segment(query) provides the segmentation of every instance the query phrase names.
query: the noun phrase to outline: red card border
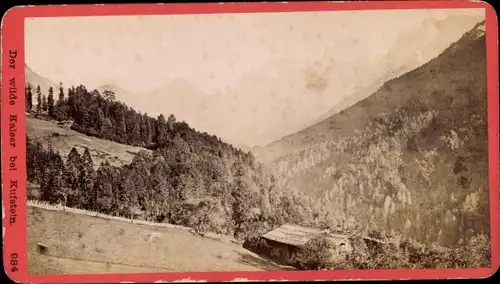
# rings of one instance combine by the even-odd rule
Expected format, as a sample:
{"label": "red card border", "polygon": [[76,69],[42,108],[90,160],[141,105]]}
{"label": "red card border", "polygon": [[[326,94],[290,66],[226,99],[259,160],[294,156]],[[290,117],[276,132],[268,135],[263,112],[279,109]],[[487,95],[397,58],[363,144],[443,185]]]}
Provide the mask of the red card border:
{"label": "red card border", "polygon": [[[18,282],[53,283],[102,283],[126,281],[142,282],[165,281],[223,281],[258,280],[262,281],[271,280],[305,281],[310,280],[328,280],[437,279],[462,278],[482,278],[490,276],[498,269],[500,258],[500,231],[498,178],[499,162],[499,143],[498,136],[499,128],[498,109],[499,105],[498,86],[498,24],[495,9],[486,2],[452,1],[381,1],[359,2],[302,2],[280,3],[168,4],[125,4],[50,6],[22,6],[14,7],[7,11],[2,20],[2,87],[1,121],[2,157],[2,178],[4,243],[4,266],[8,277]],[[26,188],[26,167],[19,167],[17,171],[9,171],[8,157],[18,156],[17,165],[25,165],[25,137],[24,132],[17,133],[15,149],[9,145],[9,119],[11,115],[18,115],[17,129],[25,129],[24,104],[24,31],[24,19],[28,17],[52,17],[130,15],[193,14],[322,11],[354,10],[421,9],[427,8],[441,9],[448,8],[484,8],[486,13],[487,69],[489,146],[489,175],[491,207],[490,211],[492,264],[492,268],[470,269],[424,269],[313,271],[249,272],[194,272],[66,275],[28,275],[27,265],[26,192],[19,189]],[[18,180],[17,203],[17,222],[11,226],[6,212],[10,211],[9,190],[9,182]],[[17,83],[17,99],[14,105],[9,105],[9,79],[14,77]],[[9,50],[18,50],[16,68],[11,70],[9,62]],[[18,272],[11,272],[11,253],[18,253]]]}

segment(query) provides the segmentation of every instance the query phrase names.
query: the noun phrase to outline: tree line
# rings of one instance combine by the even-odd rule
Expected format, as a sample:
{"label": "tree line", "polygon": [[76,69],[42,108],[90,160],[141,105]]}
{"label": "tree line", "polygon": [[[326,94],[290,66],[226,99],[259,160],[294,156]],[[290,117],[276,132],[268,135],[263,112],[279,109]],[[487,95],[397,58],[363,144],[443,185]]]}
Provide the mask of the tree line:
{"label": "tree line", "polygon": [[[192,128],[184,121],[178,122],[172,113],[167,118],[162,114],[155,118],[142,113],[128,106],[124,103],[116,100],[115,94],[107,89],[101,93],[97,90],[89,91],[83,85],[69,87],[66,94],[61,82],[57,101],[54,97],[54,89],[50,87],[46,96],[38,85],[34,91],[30,83],[25,89],[26,103],[26,111],[32,113],[37,117],[45,116],[58,121],[73,120],[72,129],[87,135],[124,144],[154,149],[172,141],[178,133],[185,140],[192,144],[201,145],[195,141],[212,145],[218,145],[245,156],[242,151],[226,143],[221,143],[220,138],[205,132],[199,132]],[[36,97],[36,105],[33,104],[33,97]]]}

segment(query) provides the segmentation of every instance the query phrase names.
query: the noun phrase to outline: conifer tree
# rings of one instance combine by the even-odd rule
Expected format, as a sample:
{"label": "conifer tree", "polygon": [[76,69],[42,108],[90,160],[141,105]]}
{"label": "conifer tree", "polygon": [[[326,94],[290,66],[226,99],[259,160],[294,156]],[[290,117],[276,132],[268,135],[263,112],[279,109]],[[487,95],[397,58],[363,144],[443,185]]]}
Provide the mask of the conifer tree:
{"label": "conifer tree", "polygon": [[118,187],[117,200],[118,204],[117,209],[120,215],[130,218],[134,218],[140,209],[139,209],[137,192],[134,187],[134,182],[133,177],[130,173],[130,167],[123,167],[120,172],[119,183]]}
{"label": "conifer tree", "polygon": [[89,209],[94,210],[96,204],[93,198],[95,195],[93,191],[93,187],[95,178],[95,172],[91,155],[89,149],[85,148],[82,158],[82,170],[80,174],[79,183],[78,189],[81,194],[81,198],[83,203],[83,209]]}
{"label": "conifer tree", "polygon": [[48,109],[46,96],[44,95],[42,95],[42,110],[45,112],[47,112]]}
{"label": "conifer tree", "polygon": [[54,108],[55,104],[54,100],[53,89],[54,88],[50,87],[47,99],[47,105],[48,115],[52,117],[54,117]]}
{"label": "conifer tree", "polygon": [[147,114],[145,114],[140,117],[140,134],[142,138],[142,141],[143,143],[146,147],[150,145],[152,141],[152,133],[150,123]]}
{"label": "conifer tree", "polygon": [[41,173],[40,168],[44,168],[44,159],[45,161],[44,153],[42,145],[38,142],[33,141],[26,135],[26,151],[27,159],[26,157],[27,171],[27,177],[28,181],[36,184],[40,182],[41,177]]}
{"label": "conifer tree", "polygon": [[138,119],[134,116],[135,117],[132,117],[131,127],[129,131],[128,130],[129,136],[129,141],[134,145],[139,145],[140,140],[142,140],[141,133],[140,119]]}
{"label": "conifer tree", "polygon": [[106,161],[101,164],[96,173],[96,177],[93,190],[94,194],[95,204],[94,210],[108,214],[111,214],[115,212],[117,203],[114,199],[114,195],[113,188],[115,184],[115,180],[117,176],[116,170]]}
{"label": "conifer tree", "polygon": [[160,145],[165,144],[168,140],[168,125],[163,114],[160,114],[157,119],[156,124],[156,135],[157,133],[156,142]]}
{"label": "conifer tree", "polygon": [[174,115],[172,114],[170,114],[168,118],[168,123],[167,121],[168,127],[168,129],[171,133],[174,129],[175,124],[177,121]]}
{"label": "conifer tree", "polygon": [[81,199],[82,193],[79,187],[79,180],[81,176],[83,168],[82,158],[74,146],[70,152],[68,156],[66,164],[65,179],[65,184],[68,188],[69,192],[68,199],[68,207],[82,207],[85,201]]}
{"label": "conifer tree", "polygon": [[62,103],[64,100],[64,91],[63,84],[64,83],[60,82],[59,93],[58,103]]}
{"label": "conifer tree", "polygon": [[127,141],[127,136],[126,121],[125,114],[123,108],[124,107],[119,106],[115,113],[115,124],[116,122],[115,128],[114,126],[116,136],[118,140],[118,142],[122,142],[122,143]]}
{"label": "conifer tree", "polygon": [[244,233],[245,227],[244,229],[245,224],[249,219],[249,204],[251,197],[248,190],[248,186],[245,181],[245,171],[244,166],[241,161],[237,161],[234,166],[234,176],[235,180],[234,184],[232,188],[231,194],[233,198],[232,211],[232,216],[234,223],[234,235],[237,239]]}
{"label": "conifer tree", "polygon": [[110,106],[115,100],[115,96],[114,92],[108,90],[104,90],[103,99],[104,97],[104,111],[103,109],[104,115],[107,118],[111,117],[110,116]]}
{"label": "conifer tree", "polygon": [[160,156],[155,158],[154,162],[151,167],[150,172],[151,172],[149,186],[149,195],[152,199],[151,210],[153,213],[154,217],[157,221],[162,222],[168,217],[167,213],[171,210],[170,205],[171,200],[170,199],[169,189],[171,188],[167,178],[169,174],[168,166],[164,158]]}
{"label": "conifer tree", "polygon": [[27,112],[31,111],[33,106],[32,97],[33,97],[31,84],[29,82],[25,90],[25,108]]}
{"label": "conifer tree", "polygon": [[97,110],[97,114],[94,119],[94,126],[100,135],[102,137],[105,139],[109,139],[109,136],[110,138],[108,131],[111,129],[107,129],[106,120],[105,122],[106,119],[103,112],[102,108],[98,108]]}
{"label": "conifer tree", "polygon": [[41,199],[50,203],[61,203],[66,204],[67,193],[64,191],[63,180],[63,176],[65,169],[64,163],[59,153],[54,151],[51,147],[46,154],[47,156],[47,162],[45,172],[42,177],[42,181],[40,185],[40,191]]}
{"label": "conifer tree", "polygon": [[77,113],[76,114],[77,107],[77,103],[76,92],[74,87],[72,87],[68,89],[68,97],[67,101],[68,109],[68,116],[72,118],[75,122],[76,121],[76,117]]}
{"label": "conifer tree", "polygon": [[36,91],[37,97],[37,101],[36,116],[39,116],[42,112],[43,103],[41,89],[39,85],[38,84]]}

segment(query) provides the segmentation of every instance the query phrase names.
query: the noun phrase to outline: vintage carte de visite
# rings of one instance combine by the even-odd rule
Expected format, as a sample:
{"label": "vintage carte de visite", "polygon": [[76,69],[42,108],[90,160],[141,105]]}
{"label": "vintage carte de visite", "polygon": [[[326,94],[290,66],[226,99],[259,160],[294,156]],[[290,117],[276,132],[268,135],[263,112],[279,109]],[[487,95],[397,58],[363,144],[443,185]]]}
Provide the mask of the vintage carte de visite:
{"label": "vintage carte de visite", "polygon": [[22,283],[71,283],[256,281],[481,278],[492,276],[499,267],[498,116],[498,28],[495,10],[485,2],[473,1],[346,2],[195,4],[157,4],[22,6],[9,9],[2,21],[2,97],[1,104],[3,244],[4,268],[9,278]]}

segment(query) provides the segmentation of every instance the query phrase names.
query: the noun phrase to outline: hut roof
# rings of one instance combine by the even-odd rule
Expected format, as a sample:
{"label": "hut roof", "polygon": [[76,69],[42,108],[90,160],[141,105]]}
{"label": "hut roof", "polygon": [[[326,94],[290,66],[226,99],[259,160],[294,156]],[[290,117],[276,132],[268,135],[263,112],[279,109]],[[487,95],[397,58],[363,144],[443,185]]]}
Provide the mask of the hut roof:
{"label": "hut roof", "polygon": [[365,236],[363,238],[364,240],[368,240],[374,242],[384,244],[385,244],[387,243],[379,239],[369,237]]}
{"label": "hut roof", "polygon": [[325,236],[327,240],[337,244],[340,240],[346,240],[347,236],[339,234],[327,234],[327,232],[319,229],[313,228],[304,227],[296,225],[289,224],[285,224],[261,236],[266,239],[290,245],[297,246],[302,246],[306,244],[310,239],[320,236]]}

